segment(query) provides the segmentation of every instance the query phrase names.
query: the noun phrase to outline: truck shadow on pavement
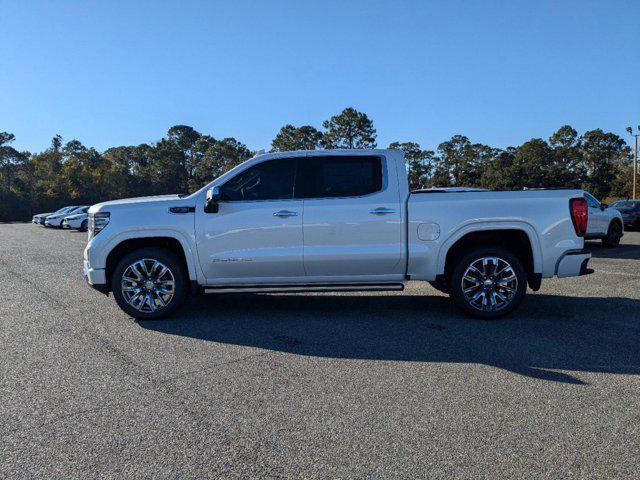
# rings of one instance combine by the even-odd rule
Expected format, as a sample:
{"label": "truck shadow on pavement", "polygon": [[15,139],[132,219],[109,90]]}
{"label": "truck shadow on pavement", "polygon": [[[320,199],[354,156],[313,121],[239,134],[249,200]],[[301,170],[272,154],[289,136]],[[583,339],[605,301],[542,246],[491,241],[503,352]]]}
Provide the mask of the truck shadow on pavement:
{"label": "truck shadow on pavement", "polygon": [[488,322],[470,319],[458,313],[445,296],[391,295],[380,296],[327,294],[323,295],[239,295],[210,295],[199,298],[177,316],[166,320],[137,322],[143,328],[172,335],[301,355],[341,359],[419,362],[475,363],[492,366],[536,379],[582,385],[587,383],[568,372],[597,372],[640,375],[640,300],[616,297],[602,298],[596,297],[578,298],[539,294],[528,295],[518,312],[506,319]]}
{"label": "truck shadow on pavement", "polygon": [[589,241],[585,243],[585,249],[591,253],[594,258],[613,258],[637,260],[640,260],[640,245],[628,244],[621,244],[616,247],[605,247],[599,242]]}

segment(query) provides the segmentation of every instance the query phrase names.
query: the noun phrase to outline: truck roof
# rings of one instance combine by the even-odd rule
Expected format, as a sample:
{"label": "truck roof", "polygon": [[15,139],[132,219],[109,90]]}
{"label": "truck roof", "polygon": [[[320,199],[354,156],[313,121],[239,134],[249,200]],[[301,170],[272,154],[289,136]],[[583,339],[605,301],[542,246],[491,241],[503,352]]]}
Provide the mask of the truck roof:
{"label": "truck roof", "polygon": [[396,155],[401,154],[403,157],[404,153],[400,150],[392,149],[319,149],[315,150],[302,150],[262,153],[254,156],[253,159],[264,159],[297,156],[305,156],[309,155],[320,156],[346,156],[369,155],[387,155],[391,154]]}

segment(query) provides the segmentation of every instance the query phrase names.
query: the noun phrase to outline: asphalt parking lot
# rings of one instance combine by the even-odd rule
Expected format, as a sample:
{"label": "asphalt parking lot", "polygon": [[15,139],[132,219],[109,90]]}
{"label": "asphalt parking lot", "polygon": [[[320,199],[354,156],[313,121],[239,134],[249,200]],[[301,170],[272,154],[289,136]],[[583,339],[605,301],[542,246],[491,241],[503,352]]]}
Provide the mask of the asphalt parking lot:
{"label": "asphalt parking lot", "polygon": [[85,286],[81,271],[81,254],[87,235],[26,224],[1,224],[0,229],[0,381],[1,419],[0,477],[5,478],[427,478],[584,478],[637,478],[640,447],[640,233],[627,233],[618,249],[605,249],[597,242],[589,243],[595,273],[587,277],[545,281],[540,292],[530,294],[517,314],[497,322],[474,321],[456,313],[446,297],[420,282],[401,293],[371,294],[228,295],[199,297],[169,321],[135,322],[118,309],[114,301]]}

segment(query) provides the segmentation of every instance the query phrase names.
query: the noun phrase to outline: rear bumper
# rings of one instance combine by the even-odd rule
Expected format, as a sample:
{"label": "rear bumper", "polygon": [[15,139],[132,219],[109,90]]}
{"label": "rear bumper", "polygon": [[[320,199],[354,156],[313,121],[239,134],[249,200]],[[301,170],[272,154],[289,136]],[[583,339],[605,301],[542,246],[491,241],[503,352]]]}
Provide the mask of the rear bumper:
{"label": "rear bumper", "polygon": [[564,254],[558,261],[555,274],[560,278],[585,275],[593,273],[593,269],[588,268],[588,262],[591,257],[591,253],[587,252],[584,249],[579,251],[571,251]]}
{"label": "rear bumper", "polygon": [[92,269],[88,261],[84,259],[83,266],[83,274],[86,281],[88,285],[104,294],[108,294],[106,282],[106,274],[105,269]]}

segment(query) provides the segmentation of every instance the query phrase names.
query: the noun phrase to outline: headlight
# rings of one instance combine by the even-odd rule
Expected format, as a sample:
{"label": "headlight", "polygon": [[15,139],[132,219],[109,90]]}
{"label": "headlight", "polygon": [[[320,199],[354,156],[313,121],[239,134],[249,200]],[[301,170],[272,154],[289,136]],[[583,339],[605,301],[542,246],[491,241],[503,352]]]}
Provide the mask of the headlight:
{"label": "headlight", "polygon": [[89,220],[89,225],[88,229],[89,233],[89,239],[96,235],[105,228],[108,224],[110,220],[110,212],[97,212],[88,216]]}

